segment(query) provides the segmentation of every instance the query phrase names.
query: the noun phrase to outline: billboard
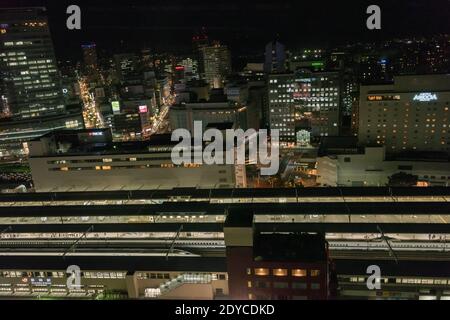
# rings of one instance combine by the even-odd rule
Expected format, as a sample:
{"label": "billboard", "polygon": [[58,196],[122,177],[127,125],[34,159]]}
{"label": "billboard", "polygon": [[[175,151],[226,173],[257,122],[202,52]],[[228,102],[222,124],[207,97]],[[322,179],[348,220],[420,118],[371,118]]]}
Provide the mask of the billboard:
{"label": "billboard", "polygon": [[147,105],[142,105],[140,106],[139,107],[139,113],[146,113],[148,112],[148,108]]}
{"label": "billboard", "polygon": [[113,101],[111,102],[113,114],[119,114],[120,112],[120,102],[118,101]]}

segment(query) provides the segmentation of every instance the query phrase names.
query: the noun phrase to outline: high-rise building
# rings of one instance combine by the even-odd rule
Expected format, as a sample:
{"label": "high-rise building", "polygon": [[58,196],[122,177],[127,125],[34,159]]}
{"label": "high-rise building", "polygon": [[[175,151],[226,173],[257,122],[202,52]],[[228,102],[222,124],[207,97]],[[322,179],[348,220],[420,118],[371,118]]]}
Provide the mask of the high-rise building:
{"label": "high-rise building", "polygon": [[418,75],[398,76],[394,78],[394,83],[385,85],[364,85],[360,87],[359,124],[358,132],[359,142],[365,145],[386,145],[386,153],[395,153],[408,150],[427,151],[437,151],[450,153],[450,135],[449,131],[450,123],[450,74],[442,74],[440,75]]}
{"label": "high-rise building", "polygon": [[125,53],[123,54],[118,54],[114,55],[114,61],[116,72],[118,78],[121,82],[125,82],[133,79],[137,77],[139,78],[142,76],[139,72],[139,61],[138,57],[134,54],[130,53]]}
{"label": "high-rise building", "polygon": [[214,45],[206,47],[201,48],[203,60],[204,72],[204,78],[212,88],[221,88],[227,75],[229,75],[231,71],[231,57],[230,52],[226,46],[219,43],[215,43]]}
{"label": "high-rise building", "polygon": [[269,74],[268,79],[268,97],[269,121],[271,129],[279,129],[280,137],[280,144],[284,145],[295,142],[295,121],[294,102],[292,92],[295,85],[294,80],[294,74],[290,73],[284,74]]}
{"label": "high-rise building", "polygon": [[209,41],[208,37],[204,28],[202,28],[201,31],[196,33],[192,38],[192,44],[194,56],[194,59],[197,60],[198,66],[198,72],[201,78],[204,78],[204,64],[203,57],[202,48],[209,46]]}
{"label": "high-rise building", "polygon": [[302,71],[295,74],[295,84],[291,91],[295,105],[295,116],[297,124],[297,129],[302,129],[309,130],[313,140],[317,140],[321,137],[328,136],[335,136],[339,135],[340,123],[340,77],[338,72],[316,72]]}
{"label": "high-rise building", "polygon": [[265,50],[265,58],[264,71],[268,73],[281,73],[286,71],[286,56],[285,49],[284,45],[277,41],[272,41],[266,45]]}
{"label": "high-rise building", "polygon": [[296,131],[306,131],[310,132],[311,140],[317,140],[324,136],[334,136],[339,134],[340,122],[340,95],[339,72],[312,72],[305,70],[301,70],[295,73],[270,74],[268,78],[269,113],[270,129],[280,129],[280,142],[285,145],[296,143]]}
{"label": "high-rise building", "polygon": [[13,117],[24,118],[40,117],[65,112],[61,88],[59,80],[51,37],[47,21],[45,8],[37,7],[35,8],[21,8],[1,9],[0,14],[1,29],[0,36],[0,93],[3,112]]}

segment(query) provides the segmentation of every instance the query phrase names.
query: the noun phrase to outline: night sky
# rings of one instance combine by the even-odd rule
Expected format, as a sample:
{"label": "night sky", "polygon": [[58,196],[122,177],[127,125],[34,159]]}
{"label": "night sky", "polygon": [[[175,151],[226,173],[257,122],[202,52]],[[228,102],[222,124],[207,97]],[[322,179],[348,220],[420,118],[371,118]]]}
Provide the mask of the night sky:
{"label": "night sky", "polygon": [[[156,51],[170,51],[176,53],[188,53],[191,49],[191,37],[196,30],[205,27],[211,39],[217,39],[228,45],[234,54],[249,54],[262,53],[265,43],[273,39],[278,34],[281,41],[291,48],[315,45],[331,45],[415,35],[428,36],[439,33],[450,33],[450,0],[337,0],[333,1],[313,0],[279,1],[249,0],[183,0],[140,0],[115,1],[93,0],[86,1],[74,0],[0,0],[0,7],[45,5],[48,9],[50,25],[57,55],[61,59],[80,58],[80,43],[92,41],[96,42],[100,51],[115,52],[127,51],[148,47]],[[382,31],[370,31],[366,29],[366,7],[371,4],[378,4],[382,10]],[[82,12],[82,31],[70,31],[66,29],[66,7],[71,4],[80,5]]]}

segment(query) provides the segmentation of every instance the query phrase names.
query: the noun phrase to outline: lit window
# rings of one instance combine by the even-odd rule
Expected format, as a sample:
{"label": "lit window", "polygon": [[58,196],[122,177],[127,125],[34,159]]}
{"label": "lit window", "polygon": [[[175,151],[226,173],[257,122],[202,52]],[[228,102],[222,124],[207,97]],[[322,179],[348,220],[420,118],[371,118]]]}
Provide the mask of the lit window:
{"label": "lit window", "polygon": [[247,285],[248,288],[252,288],[252,283],[253,282],[249,281],[248,280]]}
{"label": "lit window", "polygon": [[292,272],[292,276],[295,277],[305,277],[307,276],[307,272],[306,269],[293,269]]}
{"label": "lit window", "polygon": [[254,270],[255,274],[255,275],[260,276],[268,276],[269,274],[269,269],[265,268],[257,268]]}
{"label": "lit window", "polygon": [[247,268],[247,275],[251,275],[251,268]]}
{"label": "lit window", "polygon": [[311,275],[312,277],[316,277],[320,275],[320,270],[311,270]]}
{"label": "lit window", "polygon": [[283,269],[277,268],[279,269],[273,269],[273,275],[276,276],[287,276],[288,272],[287,269]]}

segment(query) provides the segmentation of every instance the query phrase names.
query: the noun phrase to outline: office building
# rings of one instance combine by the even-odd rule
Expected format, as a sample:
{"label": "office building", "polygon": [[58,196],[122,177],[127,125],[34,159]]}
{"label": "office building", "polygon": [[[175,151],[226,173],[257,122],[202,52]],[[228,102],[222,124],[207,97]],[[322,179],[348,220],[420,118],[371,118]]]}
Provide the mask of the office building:
{"label": "office building", "polygon": [[338,72],[310,72],[306,70],[301,70],[295,74],[295,84],[290,90],[295,107],[294,111],[298,129],[310,130],[311,138],[316,141],[325,136],[335,136],[339,135],[340,129],[340,88],[340,77]]}
{"label": "office building", "polygon": [[24,156],[28,155],[28,142],[45,134],[53,130],[62,130],[67,129],[71,130],[76,129],[84,129],[85,127],[81,106],[76,104],[77,105],[67,105],[65,114],[35,118],[16,120],[9,118],[0,119],[0,156]]}
{"label": "office building", "polygon": [[450,75],[445,73],[440,75],[408,75],[395,77],[393,84],[381,85],[361,85],[360,90],[358,117],[359,121],[358,130],[359,142],[364,145],[371,145],[386,146],[386,153],[394,153],[407,150],[426,151],[437,151],[450,153]]}
{"label": "office building", "polygon": [[267,73],[282,73],[286,72],[286,54],[284,45],[277,41],[272,41],[267,44],[265,48],[265,56],[264,71]]}
{"label": "office building", "polygon": [[285,145],[294,144],[295,140],[295,125],[294,100],[291,92],[295,86],[293,74],[270,74],[268,77],[268,84],[267,88],[268,92],[268,104],[270,129],[278,129],[280,133],[280,144]]}
{"label": "office building", "polygon": [[141,79],[142,75],[139,69],[139,60],[137,55],[130,53],[124,53],[122,54],[116,54],[113,58],[115,67],[116,75],[120,82],[124,82],[136,79],[136,78]]}
{"label": "office building", "polygon": [[45,8],[22,8],[2,9],[0,13],[1,28],[0,37],[0,90],[2,113],[13,117],[22,119],[42,117],[48,115],[63,114],[65,110],[60,82],[58,75],[51,37],[47,20]]}
{"label": "office building", "polygon": [[294,145],[296,141],[296,133],[299,131],[306,131],[310,132],[311,140],[316,143],[321,137],[338,135],[340,127],[340,94],[339,73],[335,72],[312,72],[303,69],[295,73],[277,74],[269,74],[268,79],[269,113],[270,125],[270,129],[280,129],[280,142],[285,145]]}
{"label": "office building", "polygon": [[197,33],[192,37],[192,47],[194,56],[194,60],[196,60],[198,65],[198,74],[200,78],[204,79],[205,75],[204,63],[204,59],[202,49],[209,46],[210,44],[209,39],[204,28],[202,28],[199,32],[195,32]]}
{"label": "office building", "polygon": [[325,57],[326,51],[323,49],[304,49],[297,52],[291,53],[288,63],[289,69],[292,73],[299,69],[309,69],[313,71],[323,71],[325,68]]}
{"label": "office building", "polygon": [[203,47],[201,49],[203,62],[204,78],[211,88],[222,88],[224,84],[226,78],[231,72],[231,59],[230,52],[226,46],[217,42],[211,46]]}

